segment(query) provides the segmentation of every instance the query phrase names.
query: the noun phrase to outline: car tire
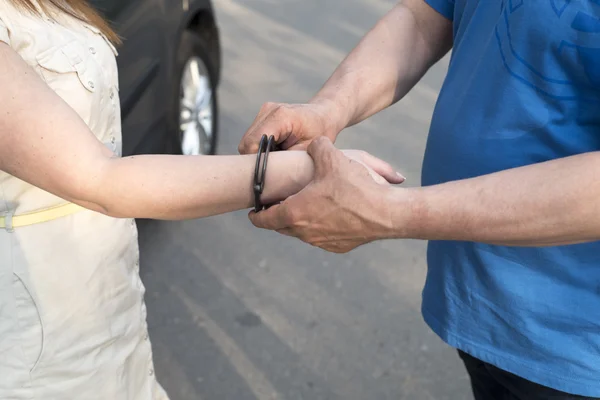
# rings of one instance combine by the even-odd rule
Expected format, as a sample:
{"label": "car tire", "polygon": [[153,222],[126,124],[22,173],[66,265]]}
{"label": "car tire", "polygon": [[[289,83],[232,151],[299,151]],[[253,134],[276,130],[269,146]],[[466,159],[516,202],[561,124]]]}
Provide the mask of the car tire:
{"label": "car tire", "polygon": [[[201,36],[188,30],[183,32],[177,54],[175,70],[174,92],[170,115],[169,140],[170,144],[168,149],[169,153],[192,155],[196,154],[211,155],[216,154],[218,139],[218,109],[217,86],[218,74],[212,59],[209,55],[209,47]],[[190,82],[195,80],[192,70],[197,70],[203,84],[196,82],[198,93],[205,89],[210,90],[210,104],[205,100],[199,100],[203,95],[193,96],[194,89]],[[198,130],[198,138],[194,140],[194,127],[188,124],[195,125]],[[207,117],[210,113],[211,120],[207,123]],[[185,118],[187,114],[189,110],[189,118]],[[193,67],[196,62],[198,68]],[[188,110],[190,105],[195,106]]]}

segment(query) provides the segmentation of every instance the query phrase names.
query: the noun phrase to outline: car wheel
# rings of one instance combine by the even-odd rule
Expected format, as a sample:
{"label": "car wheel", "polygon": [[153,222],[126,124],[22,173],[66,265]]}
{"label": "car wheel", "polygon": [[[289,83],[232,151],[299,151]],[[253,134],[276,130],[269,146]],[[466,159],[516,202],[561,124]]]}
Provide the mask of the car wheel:
{"label": "car wheel", "polygon": [[208,52],[208,47],[200,36],[190,31],[185,31],[182,36],[177,58],[177,96],[174,102],[175,109],[171,116],[174,120],[175,133],[173,143],[175,153],[187,155],[212,155],[216,153],[218,129],[217,73]]}

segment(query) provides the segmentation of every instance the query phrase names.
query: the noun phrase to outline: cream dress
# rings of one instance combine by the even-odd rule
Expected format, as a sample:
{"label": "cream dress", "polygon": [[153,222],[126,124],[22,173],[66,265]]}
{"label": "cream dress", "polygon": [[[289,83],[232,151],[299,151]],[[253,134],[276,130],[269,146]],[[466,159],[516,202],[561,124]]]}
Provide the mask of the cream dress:
{"label": "cream dress", "polygon": [[[139,276],[139,257],[136,225],[134,219],[116,219],[86,210],[46,222],[10,229],[11,217],[63,204],[63,200],[0,171],[0,211],[5,217],[10,228],[0,229],[0,400],[145,400],[168,399],[155,379],[150,342],[148,338],[143,285]],[[18,11],[6,0],[0,0],[0,40],[14,49],[52,89],[78,113],[98,139],[117,154],[121,153],[121,133],[116,50],[97,29],[64,15],[54,21],[45,14],[42,18]]]}

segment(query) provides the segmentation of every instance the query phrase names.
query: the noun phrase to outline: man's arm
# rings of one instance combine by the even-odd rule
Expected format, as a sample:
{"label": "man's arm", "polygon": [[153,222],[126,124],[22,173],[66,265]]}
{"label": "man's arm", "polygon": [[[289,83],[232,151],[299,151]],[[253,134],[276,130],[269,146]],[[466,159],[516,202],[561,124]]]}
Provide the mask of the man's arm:
{"label": "man's arm", "polygon": [[382,18],[340,65],[323,87],[309,103],[318,104],[326,104],[336,125],[330,128],[331,135],[335,136],[344,128],[358,123],[388,107],[404,97],[418,82],[432,65],[441,59],[452,47],[452,23],[441,15],[422,0],[403,0],[383,18]]}
{"label": "man's arm", "polygon": [[508,170],[475,178],[421,188],[380,187],[360,168],[345,160],[342,154],[325,138],[314,140],[308,150],[315,163],[315,178],[305,189],[278,205],[249,217],[256,226],[296,237],[312,245],[337,253],[345,253],[363,244],[382,239],[402,238],[469,241],[518,246],[544,246],[570,244],[600,240],[600,152],[589,153]]}
{"label": "man's arm", "polygon": [[475,178],[422,188],[399,189],[395,188],[390,191],[385,206],[389,211],[391,231],[382,236],[436,240],[454,240],[483,242],[493,244],[521,246],[545,246],[569,244],[600,240],[600,153],[594,152],[504,171]]}
{"label": "man's arm", "polygon": [[283,148],[305,149],[312,140],[320,136],[328,136],[333,142],[340,131],[363,120],[389,106],[406,95],[432,65],[448,52],[452,45],[452,23],[433,9],[422,0],[403,0],[388,13],[362,40],[340,65],[323,87],[308,104],[288,104],[266,103],[240,143],[239,150],[242,154],[256,152],[262,134],[274,135]]}

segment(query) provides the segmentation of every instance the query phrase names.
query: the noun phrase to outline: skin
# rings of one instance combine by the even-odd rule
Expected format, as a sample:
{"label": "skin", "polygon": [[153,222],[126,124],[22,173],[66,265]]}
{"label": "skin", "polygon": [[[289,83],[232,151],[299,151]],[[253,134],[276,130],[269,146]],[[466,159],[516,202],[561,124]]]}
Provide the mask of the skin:
{"label": "skin", "polygon": [[[69,201],[110,216],[177,220],[203,217],[251,207],[253,203],[252,184],[256,156],[189,156],[149,155],[118,158],[98,140],[75,112],[41,80],[35,72],[7,45],[0,43],[0,131],[0,169],[20,179]],[[277,202],[297,192],[307,185],[314,176],[313,160],[303,151],[273,153],[270,157],[262,201],[267,204]],[[395,173],[390,165],[361,151],[346,151],[347,161],[365,172],[372,181],[380,184],[399,183],[404,179]]]}
{"label": "skin", "polygon": [[475,178],[422,188],[379,187],[372,185],[363,172],[343,160],[343,155],[331,144],[342,129],[357,123],[393,104],[407,94],[431,66],[450,50],[452,43],[452,24],[421,0],[406,0],[401,2],[376,25],[336,70],[321,90],[306,104],[265,104],[239,145],[242,154],[255,152],[258,133],[273,134],[285,148],[298,149],[306,148],[315,161],[315,179],[306,188],[277,206],[258,214],[252,212],[249,217],[257,227],[278,231],[329,251],[343,253],[375,240],[394,238],[471,241],[514,246],[545,246],[581,243],[600,239],[600,183],[596,177],[600,168],[600,153],[594,152],[504,171]]}

